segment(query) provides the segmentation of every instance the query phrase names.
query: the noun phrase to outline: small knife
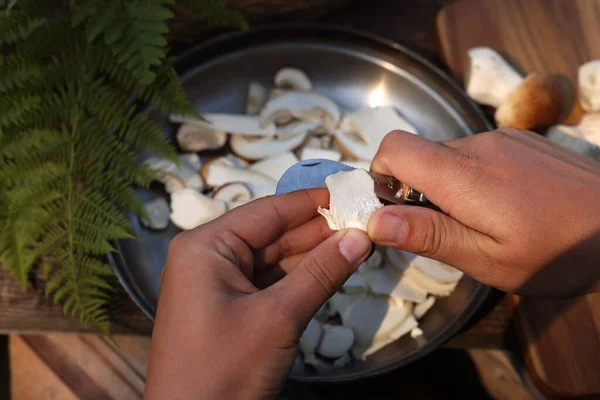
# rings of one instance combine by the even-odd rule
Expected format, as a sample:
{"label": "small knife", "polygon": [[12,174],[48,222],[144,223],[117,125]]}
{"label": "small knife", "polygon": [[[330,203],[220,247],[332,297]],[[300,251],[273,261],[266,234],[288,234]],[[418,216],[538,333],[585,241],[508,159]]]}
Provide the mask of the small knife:
{"label": "small knife", "polygon": [[[308,159],[295,164],[285,171],[278,183],[275,195],[279,195],[300,190],[314,188],[322,188],[326,187],[325,182],[326,177],[337,172],[354,170],[355,168],[342,163],[324,159]],[[394,204],[401,204],[412,203],[417,205],[432,206],[423,194],[403,183],[393,177],[369,171],[369,172],[375,183],[375,193],[381,199]]]}

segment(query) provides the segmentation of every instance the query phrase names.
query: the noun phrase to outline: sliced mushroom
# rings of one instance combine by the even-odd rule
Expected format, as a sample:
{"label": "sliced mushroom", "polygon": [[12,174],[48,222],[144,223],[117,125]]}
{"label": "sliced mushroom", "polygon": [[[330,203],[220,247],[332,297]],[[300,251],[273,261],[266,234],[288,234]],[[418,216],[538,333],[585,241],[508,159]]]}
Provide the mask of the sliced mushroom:
{"label": "sliced mushroom", "polygon": [[337,313],[341,315],[348,308],[356,301],[361,298],[365,294],[361,293],[348,293],[336,292],[328,301],[328,305],[332,316]]}
{"label": "sliced mushroom", "polygon": [[212,128],[213,127],[189,122],[181,124],[175,136],[180,148],[184,151],[195,151],[213,150],[218,149],[224,146],[227,140],[227,136],[226,132]]}
{"label": "sliced mushroom", "polygon": [[144,209],[149,219],[141,218],[141,221],[143,225],[152,229],[159,230],[165,229],[168,226],[170,210],[167,201],[163,198],[159,197],[143,204]]}
{"label": "sliced mushroom", "polygon": [[304,160],[316,158],[325,159],[336,161],[340,161],[342,157],[341,153],[335,150],[323,149],[304,147],[301,152],[300,159]]}
{"label": "sliced mushroom", "polygon": [[220,216],[226,212],[227,208],[225,203],[211,198],[202,194],[195,190],[186,188],[175,191],[171,195],[171,210],[170,219],[175,225],[184,230],[190,230],[202,224],[210,221]]}
{"label": "sliced mushroom", "polygon": [[267,126],[273,122],[277,116],[281,116],[281,112],[288,112],[295,116],[296,115],[302,116],[304,112],[310,112],[318,109],[324,111],[336,124],[340,118],[340,109],[334,102],[324,95],[315,92],[287,91],[281,95],[270,100],[266,103],[260,114],[260,121],[263,126]]}
{"label": "sliced mushroom", "polygon": [[364,170],[356,169],[348,172],[341,172],[331,175],[326,178],[325,182],[330,193],[330,206],[329,210],[319,207],[318,211],[327,221],[329,227],[333,230],[339,230],[349,228],[356,228],[366,231],[369,218],[374,212],[383,206],[376,195],[374,189],[374,182],[370,175]]}
{"label": "sliced mushroom", "polygon": [[418,326],[418,323],[414,317],[410,315],[395,329],[390,333],[370,344],[368,347],[364,348],[357,346],[352,349],[352,354],[359,359],[365,359],[365,358],[397,340],[401,337],[410,332]]}
{"label": "sliced mushroom", "polygon": [[360,169],[364,169],[368,171],[370,168],[370,161],[358,160],[352,161],[348,160],[344,160],[343,163],[354,168]]}
{"label": "sliced mushroom", "polygon": [[277,183],[286,170],[298,162],[298,159],[294,153],[290,152],[286,152],[262,160],[253,164],[248,168],[252,171],[255,171],[272,179]]}
{"label": "sliced mushroom", "polygon": [[210,113],[202,114],[206,121],[184,117],[177,115],[171,115],[169,119],[173,122],[184,123],[188,122],[202,127],[225,132],[235,135],[256,136],[269,136],[276,133],[275,126],[273,123],[259,124],[259,118],[256,116],[240,114]]}
{"label": "sliced mushroom", "polygon": [[317,360],[315,356],[315,352],[321,341],[321,338],[323,334],[323,329],[320,322],[314,319],[310,319],[309,323],[299,339],[299,347],[304,356],[305,363],[310,365],[317,366]]}
{"label": "sliced mushroom", "polygon": [[327,324],[323,324],[323,334],[319,345],[316,350],[321,356],[331,358],[338,358],[342,356],[350,350],[354,342],[354,334],[351,328],[340,326],[335,326]]}
{"label": "sliced mushroom", "polygon": [[306,133],[316,128],[320,125],[319,121],[300,121],[289,122],[288,120],[285,125],[276,127],[276,131],[278,135],[283,136],[295,135],[302,134]]}
{"label": "sliced mushroom", "polygon": [[246,107],[246,113],[249,115],[258,115],[261,109],[267,101],[268,92],[265,86],[258,82],[254,81],[249,84],[247,100]]}
{"label": "sliced mushroom", "polygon": [[563,98],[560,80],[559,76],[542,73],[532,73],[513,91],[497,109],[495,115],[496,122],[499,127],[509,127],[517,129],[526,130],[544,126],[550,126],[557,123],[563,111]]}
{"label": "sliced mushroom", "polygon": [[316,136],[313,132],[307,139],[305,143],[303,148],[320,149],[330,149],[331,147],[333,137],[329,135],[323,136]]}
{"label": "sliced mushroom", "polygon": [[312,84],[310,80],[306,74],[301,70],[294,68],[286,67],[279,70],[275,76],[274,81],[277,87],[285,88],[289,88],[293,89],[298,90],[308,91],[312,89]]}
{"label": "sliced mushroom", "polygon": [[268,157],[291,151],[300,146],[304,141],[308,134],[304,133],[299,135],[287,137],[275,138],[265,137],[267,138],[256,138],[241,136],[235,136],[231,138],[230,145],[233,152],[239,156],[247,160],[261,160]]}
{"label": "sliced mushroom", "polygon": [[468,54],[470,61],[470,67],[465,79],[465,86],[467,94],[478,103],[498,108],[522,82],[523,78],[500,54],[490,48],[482,47],[469,49]]}
{"label": "sliced mushroom", "polygon": [[423,336],[423,331],[417,326],[418,327],[414,327],[410,332],[410,334],[411,338],[415,339],[420,337]]}
{"label": "sliced mushroom", "polygon": [[408,278],[403,275],[402,271],[392,266],[384,266],[386,267],[368,270],[365,274],[371,290],[375,293],[389,296],[400,299],[418,303],[424,301],[427,296],[427,292],[416,285]]}
{"label": "sliced mushroom", "polygon": [[593,112],[600,111],[600,59],[583,64],[580,68],[578,72],[579,99],[584,110],[588,112]]}
{"label": "sliced mushroom", "polygon": [[227,165],[238,168],[247,168],[250,164],[249,162],[241,158],[236,156],[230,153],[229,154],[211,159],[209,162],[214,162],[214,163]]}
{"label": "sliced mushroom", "polygon": [[246,169],[238,168],[228,165],[215,162],[207,162],[203,167],[201,173],[209,187],[217,187],[234,182],[241,182],[247,185],[252,193],[252,198],[256,198],[274,194],[276,190],[277,182],[257,172]]}
{"label": "sliced mushroom", "polygon": [[407,252],[402,251],[404,257],[407,261],[409,265],[416,268],[430,277],[440,282],[453,282],[461,279],[464,274],[459,270],[448,265],[432,259]]}
{"label": "sliced mushroom", "polygon": [[417,135],[417,129],[397,114],[394,108],[390,107],[381,107],[372,109],[363,109],[347,115],[345,118],[347,122],[341,126],[346,130],[337,130],[335,137],[335,144],[345,156],[351,159],[357,159],[371,161],[377,152],[383,138],[390,132],[394,130],[403,130]]}
{"label": "sliced mushroom", "polygon": [[148,166],[150,170],[154,171],[157,180],[161,183],[165,184],[166,191],[170,193],[180,189],[187,188],[201,189],[204,187],[204,183],[201,177],[196,173],[195,169],[196,165],[190,165],[185,158],[179,160],[179,166],[173,162],[169,160],[156,157],[149,157],[144,163]]}
{"label": "sliced mushroom", "polygon": [[228,183],[216,189],[212,197],[217,200],[225,202],[230,210],[248,202],[252,199],[252,194],[248,186],[243,183],[239,182],[231,182],[233,183]]}
{"label": "sliced mushroom", "polygon": [[437,299],[433,296],[429,296],[425,301],[415,304],[413,312],[414,317],[417,319],[421,319],[431,308],[434,304],[436,300]]}

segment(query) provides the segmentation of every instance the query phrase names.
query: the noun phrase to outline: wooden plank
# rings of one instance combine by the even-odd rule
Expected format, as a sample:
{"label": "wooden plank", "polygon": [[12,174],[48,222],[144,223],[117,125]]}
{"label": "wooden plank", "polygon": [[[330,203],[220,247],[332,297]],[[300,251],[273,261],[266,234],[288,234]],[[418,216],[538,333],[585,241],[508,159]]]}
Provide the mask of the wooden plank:
{"label": "wooden plank", "polygon": [[132,369],[99,338],[94,335],[27,335],[22,338],[54,372],[69,386],[71,390],[81,398],[90,399],[142,399],[145,383],[143,377],[141,377]]}
{"label": "wooden plank", "polygon": [[27,344],[23,339],[17,335],[11,335],[9,342],[9,348],[11,372],[10,382],[12,400],[54,399],[59,400],[75,400],[79,398],[76,395],[60,378],[52,369],[48,367],[32,349]]}
{"label": "wooden plank", "polygon": [[107,345],[111,347],[115,353],[119,354],[120,357],[128,363],[128,364],[137,374],[145,379],[147,372],[147,367],[148,363],[151,339],[150,337],[143,336],[121,335],[117,335],[114,337],[116,344],[104,338],[103,339]]}
{"label": "wooden plank", "polygon": [[[525,72],[542,71],[565,74],[575,83],[579,65],[600,56],[600,0],[460,0],[446,7],[438,14],[437,25],[441,56],[458,80],[462,80],[468,68],[468,49],[478,46],[487,46],[500,51],[514,64]],[[516,322],[520,332],[528,368],[533,381],[550,396],[579,396],[600,394],[600,295],[591,295],[576,299],[556,301],[549,301],[521,298],[519,303],[515,300]]]}

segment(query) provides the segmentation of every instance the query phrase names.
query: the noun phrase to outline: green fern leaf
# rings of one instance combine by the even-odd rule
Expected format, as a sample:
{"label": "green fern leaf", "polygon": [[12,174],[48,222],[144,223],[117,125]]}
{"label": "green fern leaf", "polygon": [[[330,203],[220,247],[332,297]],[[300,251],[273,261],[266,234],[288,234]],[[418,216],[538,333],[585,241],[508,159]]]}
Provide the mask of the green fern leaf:
{"label": "green fern leaf", "polygon": [[33,80],[40,77],[41,73],[41,69],[36,63],[26,60],[19,56],[12,54],[6,57],[0,57],[0,93],[15,88],[22,88]]}
{"label": "green fern leaf", "polygon": [[33,18],[22,12],[12,12],[8,13],[0,14],[0,46],[17,42],[25,39],[44,24],[45,19],[41,18]]}

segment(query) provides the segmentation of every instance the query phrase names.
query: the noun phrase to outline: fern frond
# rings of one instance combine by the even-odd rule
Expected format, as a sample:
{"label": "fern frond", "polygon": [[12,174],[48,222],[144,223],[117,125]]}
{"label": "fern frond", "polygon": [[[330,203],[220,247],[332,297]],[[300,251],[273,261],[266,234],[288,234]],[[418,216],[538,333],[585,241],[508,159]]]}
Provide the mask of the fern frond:
{"label": "fern frond", "polygon": [[45,20],[44,18],[39,18],[31,17],[25,13],[12,11],[14,12],[0,14],[0,46],[17,42],[25,39],[44,24]]}
{"label": "fern frond", "polygon": [[240,13],[226,8],[227,0],[178,0],[177,3],[182,5],[193,12],[204,21],[218,25],[244,29],[248,29],[248,24]]}
{"label": "fern frond", "polygon": [[40,77],[41,73],[41,68],[35,63],[14,54],[11,54],[6,57],[0,57],[0,93],[15,88],[22,88],[27,84],[31,84],[33,80]]}
{"label": "fern frond", "polygon": [[0,127],[3,127],[13,125],[17,125],[24,122],[28,114],[39,108],[40,100],[40,96],[23,93],[12,93],[0,97]]}

